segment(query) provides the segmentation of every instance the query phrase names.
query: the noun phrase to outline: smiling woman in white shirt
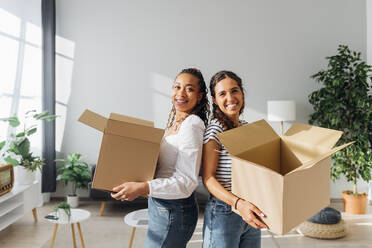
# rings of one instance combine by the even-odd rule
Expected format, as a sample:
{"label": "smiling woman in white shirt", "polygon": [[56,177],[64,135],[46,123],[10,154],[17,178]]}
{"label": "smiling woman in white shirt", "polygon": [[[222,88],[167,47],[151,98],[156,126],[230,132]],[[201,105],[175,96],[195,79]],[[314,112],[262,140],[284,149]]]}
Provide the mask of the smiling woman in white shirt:
{"label": "smiling woman in white shirt", "polygon": [[198,215],[198,208],[194,193],[197,186],[202,154],[203,138],[209,112],[209,105],[207,97],[207,88],[201,72],[193,67],[181,71],[176,78],[173,87],[172,101],[173,105],[168,121],[166,131],[161,143],[157,167],[154,179],[148,182],[127,182],[114,188],[112,197],[118,200],[127,200],[131,201],[142,195],[148,195],[149,226],[144,246],[150,248],[161,247],[184,247],[191,238],[196,226]]}

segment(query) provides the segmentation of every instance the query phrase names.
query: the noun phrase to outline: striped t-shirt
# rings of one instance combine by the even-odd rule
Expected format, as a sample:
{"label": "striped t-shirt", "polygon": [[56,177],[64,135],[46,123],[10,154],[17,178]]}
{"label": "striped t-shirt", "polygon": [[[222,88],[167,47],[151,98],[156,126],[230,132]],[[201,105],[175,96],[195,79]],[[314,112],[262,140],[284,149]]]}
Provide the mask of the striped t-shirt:
{"label": "striped t-shirt", "polygon": [[[222,145],[217,136],[217,134],[224,132],[222,124],[215,118],[210,121],[210,122],[205,131],[203,143],[206,144],[209,140],[213,139],[214,140],[218,143],[220,151],[220,154],[218,164],[216,171],[215,176],[218,182],[227,190],[231,192],[231,159],[229,154],[225,147]],[[247,122],[243,120],[240,121],[243,125],[247,124]]]}

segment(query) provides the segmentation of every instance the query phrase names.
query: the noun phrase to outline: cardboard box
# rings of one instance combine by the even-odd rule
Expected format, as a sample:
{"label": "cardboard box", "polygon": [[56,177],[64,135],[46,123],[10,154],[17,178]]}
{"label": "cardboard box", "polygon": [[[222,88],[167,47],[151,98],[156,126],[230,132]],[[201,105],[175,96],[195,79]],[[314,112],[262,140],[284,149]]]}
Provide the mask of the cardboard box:
{"label": "cardboard box", "polygon": [[330,204],[330,156],[334,153],[351,144],[349,143],[332,149],[341,136],[343,132],[296,123],[280,138],[264,119],[256,122],[221,133],[218,137],[231,155],[232,163],[232,193],[256,205],[267,217],[263,219],[273,233],[283,235],[315,214],[323,208]]}
{"label": "cardboard box", "polygon": [[98,160],[93,181],[92,188],[101,190],[112,191],[112,188],[128,181],[144,182],[153,179],[160,147],[160,143],[165,130],[154,128],[152,122],[147,121],[127,116],[111,113],[109,119],[99,115],[86,109],[80,117],[79,121],[102,132],[103,136]]}

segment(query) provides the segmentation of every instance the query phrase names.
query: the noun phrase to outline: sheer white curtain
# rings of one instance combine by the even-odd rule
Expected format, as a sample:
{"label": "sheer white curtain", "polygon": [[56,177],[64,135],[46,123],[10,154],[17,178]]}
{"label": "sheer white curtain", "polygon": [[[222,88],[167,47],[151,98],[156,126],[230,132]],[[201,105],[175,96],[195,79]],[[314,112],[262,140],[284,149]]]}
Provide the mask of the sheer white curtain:
{"label": "sheer white curtain", "polygon": [[[42,77],[41,22],[41,0],[2,0],[0,3],[0,105],[0,118],[4,117],[8,117],[16,114],[22,120],[25,112],[34,109],[41,112]],[[31,148],[35,155],[41,155],[41,125],[38,125],[39,131],[30,137]],[[11,133],[16,131],[5,122],[0,122],[0,141],[8,138]],[[41,177],[39,172],[37,176],[40,181]]]}

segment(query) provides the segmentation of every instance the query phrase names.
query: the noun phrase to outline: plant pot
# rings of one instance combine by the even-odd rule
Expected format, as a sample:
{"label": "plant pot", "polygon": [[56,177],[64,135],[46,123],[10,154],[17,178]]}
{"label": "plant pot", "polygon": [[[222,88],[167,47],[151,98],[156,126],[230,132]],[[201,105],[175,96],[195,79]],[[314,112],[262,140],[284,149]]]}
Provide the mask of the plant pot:
{"label": "plant pot", "polygon": [[369,205],[372,205],[372,181],[370,181],[369,184],[369,188],[368,195]]}
{"label": "plant pot", "polygon": [[359,193],[361,194],[360,196],[356,196],[352,195],[352,191],[343,191],[342,194],[342,196],[344,204],[344,210],[346,213],[357,214],[365,214],[366,210],[367,200],[367,196],[369,196],[365,193]]}
{"label": "plant pot", "polygon": [[59,221],[64,222],[69,222],[70,220],[69,216],[68,215],[65,211],[64,209],[58,209],[57,211],[57,215],[59,219]]}
{"label": "plant pot", "polygon": [[32,184],[35,180],[35,176],[36,172],[34,171],[26,170],[23,166],[19,165],[18,167],[17,165],[17,171],[15,179],[15,183],[18,184],[23,185],[27,185]]}
{"label": "plant pot", "polygon": [[72,208],[77,208],[79,205],[79,196],[76,196],[78,195],[72,196],[68,195],[67,198],[67,202],[70,206]]}

